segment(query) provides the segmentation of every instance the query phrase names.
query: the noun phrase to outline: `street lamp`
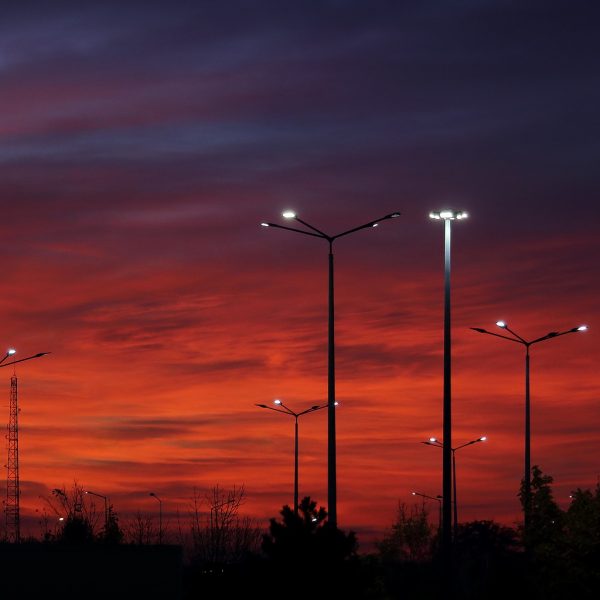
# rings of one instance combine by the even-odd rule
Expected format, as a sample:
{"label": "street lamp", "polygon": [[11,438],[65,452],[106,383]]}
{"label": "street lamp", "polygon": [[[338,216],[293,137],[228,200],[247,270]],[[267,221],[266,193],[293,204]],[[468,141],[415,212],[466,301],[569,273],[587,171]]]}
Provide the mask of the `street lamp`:
{"label": "street lamp", "polygon": [[456,210],[447,209],[433,212],[429,215],[431,219],[444,221],[445,240],[444,265],[444,354],[443,403],[443,435],[446,442],[443,448],[443,512],[442,551],[445,567],[445,573],[448,585],[451,585],[452,533],[451,528],[451,497],[452,487],[451,464],[451,443],[452,429],[451,414],[452,410],[451,403],[451,288],[450,284],[451,264],[451,224],[453,220],[462,220],[468,217],[466,212]]}
{"label": "street lamp", "polygon": [[264,227],[274,227],[325,240],[329,246],[328,297],[328,428],[328,523],[337,528],[337,486],[336,463],[336,437],[335,414],[335,364],[334,321],[334,266],[333,243],[339,238],[363,229],[377,227],[383,221],[401,216],[399,212],[390,213],[381,218],[332,236],[327,234],[300,218],[294,211],[287,210],[282,213],[283,218],[294,220],[310,230],[300,229],[267,222],[260,223]]}
{"label": "street lamp", "polygon": [[13,348],[9,348],[6,352],[5,356],[0,360],[0,368],[14,365],[14,364],[26,361],[44,356],[50,354],[50,352],[44,352],[40,353],[21,359],[17,360],[13,360],[9,363],[3,364],[8,358],[15,355],[17,351]]}
{"label": "street lamp", "polygon": [[105,535],[109,534],[108,533],[109,523],[109,517],[108,500],[107,496],[91,491],[87,490],[86,489],[85,494],[92,495],[103,499],[104,501],[105,524]]}
{"label": "street lamp", "polygon": [[298,515],[298,477],[299,447],[298,424],[298,418],[303,415],[327,408],[328,404],[320,405],[315,405],[305,410],[298,413],[293,411],[280,400],[278,398],[272,402],[280,408],[274,408],[264,404],[256,404],[259,408],[267,409],[294,417],[295,421],[295,453],[294,488],[294,514]]}
{"label": "street lamp", "polygon": [[430,499],[438,502],[439,506],[438,516],[439,514],[438,523],[438,534],[441,533],[442,525],[442,502],[443,496],[439,495],[435,497],[415,491],[411,491],[413,496],[419,496],[425,499]]}
{"label": "street lamp", "polygon": [[529,523],[531,506],[531,431],[530,406],[530,346],[537,343],[571,333],[587,331],[588,327],[585,325],[581,325],[562,332],[557,332],[553,331],[543,336],[533,340],[527,341],[510,328],[506,322],[501,320],[495,323],[498,327],[510,333],[510,336],[494,333],[481,328],[472,327],[471,329],[482,334],[486,334],[504,339],[524,345],[526,350],[525,355],[525,445],[524,468],[524,495],[523,499],[524,517],[524,525],[526,530]]}
{"label": "street lamp", "polygon": [[148,496],[154,497],[159,503],[159,545],[162,545],[163,532],[162,525],[162,501],[154,492],[150,492]]}
{"label": "street lamp", "polygon": [[[454,504],[454,539],[457,540],[458,526],[457,492],[456,465],[456,451],[467,446],[475,444],[479,442],[483,442],[487,440],[486,435],[463,444],[454,448],[450,448],[452,455],[453,504]],[[441,448],[444,449],[444,444],[436,438],[432,437],[427,441],[421,443]]]}

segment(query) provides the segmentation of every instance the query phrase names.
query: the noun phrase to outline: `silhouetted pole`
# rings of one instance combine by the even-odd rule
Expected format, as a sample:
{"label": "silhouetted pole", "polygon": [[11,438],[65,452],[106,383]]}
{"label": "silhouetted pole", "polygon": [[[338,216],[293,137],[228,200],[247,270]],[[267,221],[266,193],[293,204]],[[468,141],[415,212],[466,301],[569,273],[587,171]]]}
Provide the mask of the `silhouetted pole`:
{"label": "silhouetted pole", "polygon": [[458,517],[457,488],[456,465],[456,451],[468,446],[481,442],[487,441],[487,436],[484,436],[468,442],[457,447],[452,449],[453,465],[453,483],[454,505],[454,539],[456,540],[458,532]]}
{"label": "silhouetted pole", "polygon": [[337,469],[335,403],[336,394],[335,385],[335,360],[334,305],[334,267],[333,240],[329,240],[328,299],[328,511],[328,521],[333,527],[337,527]]}
{"label": "silhouetted pole", "polygon": [[163,534],[162,521],[162,501],[154,492],[150,492],[149,495],[155,498],[159,503],[159,545],[162,545]]}
{"label": "silhouetted pole", "polygon": [[280,400],[276,399],[273,403],[281,408],[275,408],[262,404],[256,404],[258,407],[271,410],[294,417],[295,421],[295,442],[294,465],[294,514],[298,515],[298,508],[299,504],[298,499],[298,483],[299,449],[299,439],[298,418],[302,415],[320,410],[328,407],[328,404],[320,405],[315,405],[301,412],[297,413],[293,411]]}
{"label": "silhouetted pole", "polygon": [[108,533],[109,521],[109,517],[108,500],[107,496],[87,490],[86,489],[85,494],[94,495],[94,496],[102,498],[104,502],[105,528],[105,535],[109,534]]}
{"label": "silhouetted pole", "polygon": [[530,361],[529,344],[526,344],[525,367],[525,437],[524,460],[524,528],[527,532],[530,523],[531,509],[531,410],[530,387]]}
{"label": "silhouetted pole", "polygon": [[445,241],[444,250],[444,367],[443,394],[443,435],[444,439],[443,452],[443,495],[442,552],[445,568],[445,574],[448,591],[451,594],[452,534],[451,520],[452,516],[452,451],[452,415],[451,392],[451,256],[451,222],[456,219],[463,219],[467,217],[466,212],[447,209],[430,213],[430,218],[444,220]]}
{"label": "silhouetted pole", "polygon": [[[463,444],[455,448],[451,448],[452,457],[453,501],[454,507],[453,511],[454,518],[453,523],[454,535],[454,539],[456,539],[458,528],[457,490],[456,463],[456,451],[467,446],[475,444],[479,442],[483,442],[487,440],[486,435]],[[432,436],[428,441],[420,442],[424,444],[444,449],[444,443]]]}
{"label": "silhouetted pole", "polygon": [[444,324],[444,380],[443,385],[444,389],[443,412],[443,435],[445,442],[443,449],[443,484],[442,488],[443,504],[443,527],[442,538],[443,552],[446,564],[451,566],[451,546],[452,540],[450,526],[450,518],[452,490],[451,459],[452,429],[451,414],[452,410],[451,399],[451,288],[450,284],[451,264],[451,219],[445,219],[445,281]]}
{"label": "silhouetted pole", "polygon": [[294,512],[297,516],[298,512],[298,481],[299,459],[299,443],[298,420],[298,415],[295,418],[295,447],[294,470]]}
{"label": "silhouetted pole", "polygon": [[458,528],[458,522],[457,499],[457,491],[456,468],[456,458],[455,449],[452,449],[452,463],[453,495],[454,510],[453,519],[453,538],[455,542],[457,538]]}
{"label": "silhouetted pole", "polygon": [[496,325],[510,333],[512,337],[491,332],[481,328],[471,327],[472,330],[504,339],[524,345],[526,350],[525,357],[525,431],[523,497],[524,525],[526,531],[530,523],[531,503],[531,425],[530,372],[530,347],[534,344],[570,333],[575,333],[585,331],[589,328],[585,325],[581,325],[562,332],[551,332],[541,337],[531,341],[527,341],[510,328],[505,321],[497,321]]}
{"label": "silhouetted pole", "polygon": [[328,443],[328,524],[337,528],[337,489],[336,460],[335,383],[334,304],[334,266],[333,243],[338,238],[369,227],[377,227],[381,221],[401,216],[399,212],[391,213],[379,219],[369,222],[336,235],[330,236],[298,217],[294,211],[283,211],[282,216],[287,219],[293,219],[312,231],[308,231],[267,222],[260,223],[265,227],[273,227],[324,239],[329,243],[328,298]]}
{"label": "silhouetted pole", "polygon": [[414,496],[421,496],[421,497],[437,501],[439,506],[438,515],[438,535],[441,534],[442,524],[442,498],[441,494],[436,497],[431,496],[419,492],[413,491],[412,494]]}

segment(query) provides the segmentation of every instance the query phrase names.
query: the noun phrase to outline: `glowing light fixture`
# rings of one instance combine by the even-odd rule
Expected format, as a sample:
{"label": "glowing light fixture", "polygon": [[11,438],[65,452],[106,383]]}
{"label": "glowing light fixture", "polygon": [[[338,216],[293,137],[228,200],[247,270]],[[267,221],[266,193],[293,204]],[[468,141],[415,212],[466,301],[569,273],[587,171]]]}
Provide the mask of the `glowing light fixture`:
{"label": "glowing light fixture", "polygon": [[287,219],[292,219],[296,217],[296,213],[295,212],[290,210],[287,210],[282,213],[282,216]]}
{"label": "glowing light fixture", "polygon": [[464,211],[448,209],[443,210],[430,212],[429,216],[433,219],[454,220],[459,220],[464,219],[468,217],[468,213]]}

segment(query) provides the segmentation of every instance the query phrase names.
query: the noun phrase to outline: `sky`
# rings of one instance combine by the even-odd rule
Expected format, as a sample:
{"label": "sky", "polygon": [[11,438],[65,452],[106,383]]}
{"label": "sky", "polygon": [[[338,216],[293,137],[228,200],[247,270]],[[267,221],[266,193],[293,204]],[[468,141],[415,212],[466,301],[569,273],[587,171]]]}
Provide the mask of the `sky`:
{"label": "sky", "polygon": [[[454,224],[452,237],[453,445],[488,435],[489,441],[457,451],[457,483],[460,520],[493,519],[511,526],[521,517],[517,495],[523,468],[524,354],[523,347],[471,331],[502,319],[527,340],[586,323],[590,331],[540,343],[532,348],[532,462],[554,477],[556,499],[566,508],[570,490],[595,486],[600,472],[598,461],[598,279],[600,42],[595,29],[600,9],[591,2],[482,0],[411,2],[333,0],[280,3],[261,1],[18,4],[5,8],[0,25],[0,191],[3,260],[0,322],[3,345],[17,348],[19,358],[48,350],[49,356],[16,365],[19,387],[19,444],[22,526],[34,535],[52,489],[78,484],[107,496],[123,520],[137,511],[155,515],[157,493],[169,524],[190,510],[192,497],[215,486],[245,486],[244,512],[264,527],[293,496],[293,419],[254,406],[278,398],[297,411],[327,400],[327,243],[318,239],[260,226],[262,220],[285,224],[280,213],[287,208],[331,235],[399,210],[403,216],[339,240],[335,246],[338,523],[368,541],[382,536],[394,519],[398,502],[413,503],[412,489],[433,496],[441,493],[441,451],[419,442],[442,434],[443,318],[443,225],[428,218],[428,212],[449,206],[468,211],[470,219]],[[300,494],[327,503],[326,410],[300,419]],[[6,423],[12,367],[0,371],[5,388]]]}

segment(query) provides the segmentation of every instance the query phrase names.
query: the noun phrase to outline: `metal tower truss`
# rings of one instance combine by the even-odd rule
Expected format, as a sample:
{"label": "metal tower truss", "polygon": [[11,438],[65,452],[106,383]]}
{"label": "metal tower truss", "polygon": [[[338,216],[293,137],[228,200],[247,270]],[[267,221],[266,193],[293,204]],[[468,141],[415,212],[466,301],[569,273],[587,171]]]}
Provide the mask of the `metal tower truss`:
{"label": "metal tower truss", "polygon": [[7,487],[5,508],[6,530],[6,534],[8,541],[16,543],[20,542],[20,517],[19,500],[20,496],[19,481],[18,425],[18,394],[17,377],[13,375],[11,379],[9,416],[8,430],[6,436],[8,449],[7,472]]}

